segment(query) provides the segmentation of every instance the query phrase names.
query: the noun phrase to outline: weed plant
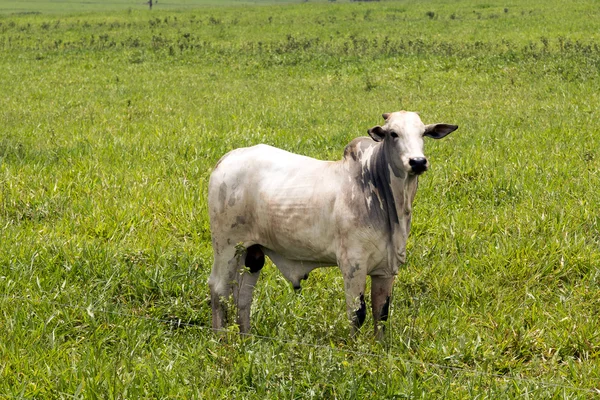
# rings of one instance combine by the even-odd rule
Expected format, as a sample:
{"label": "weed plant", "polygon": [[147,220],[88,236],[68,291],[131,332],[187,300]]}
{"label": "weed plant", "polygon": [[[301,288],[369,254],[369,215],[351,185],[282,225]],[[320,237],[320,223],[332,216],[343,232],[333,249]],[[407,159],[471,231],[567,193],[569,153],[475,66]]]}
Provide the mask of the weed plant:
{"label": "weed plant", "polygon": [[[56,13],[0,15],[0,396],[10,398],[589,398],[598,393],[600,350],[600,216],[600,142],[598,131],[600,92],[599,10],[595,1],[510,3],[439,0],[435,1],[327,2],[253,7],[237,5],[183,10],[130,10],[89,14]],[[423,121],[457,123],[461,128],[443,141],[426,143],[432,169],[420,179],[406,264],[397,278],[386,342],[374,343],[369,325],[349,340],[341,276],[335,268],[316,270],[297,295],[272,265],[266,265],[255,293],[251,336],[239,337],[234,328],[222,336],[211,331],[207,278],[213,261],[205,201],[208,177],[217,160],[229,150],[262,142],[320,159],[339,160],[347,143],[381,121],[381,113],[403,109],[420,111]]]}

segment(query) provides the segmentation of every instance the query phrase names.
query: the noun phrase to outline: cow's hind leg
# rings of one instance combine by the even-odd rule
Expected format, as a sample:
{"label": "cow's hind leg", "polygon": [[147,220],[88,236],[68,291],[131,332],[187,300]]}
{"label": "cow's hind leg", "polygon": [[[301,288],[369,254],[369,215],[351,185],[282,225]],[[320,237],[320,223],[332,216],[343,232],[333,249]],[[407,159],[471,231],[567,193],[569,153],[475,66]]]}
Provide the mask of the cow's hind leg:
{"label": "cow's hind leg", "polygon": [[253,293],[254,288],[259,278],[260,272],[264,265],[265,259],[264,253],[259,245],[252,245],[246,249],[244,256],[244,263],[246,268],[238,273],[237,286],[234,290],[234,300],[237,307],[238,317],[237,322],[239,326],[240,332],[245,333],[249,332],[250,328],[250,315]]}
{"label": "cow's hind leg", "polygon": [[388,320],[392,288],[394,280],[394,277],[371,277],[371,293],[372,311],[374,322],[375,335],[378,340],[382,340],[383,338],[384,329],[379,322],[384,322]]}
{"label": "cow's hind leg", "polygon": [[[215,250],[213,267],[208,282],[211,294],[212,322],[212,328],[216,330],[224,329],[228,322],[228,300],[233,293],[233,286],[241,266],[241,261],[240,256],[234,246],[229,246],[217,251]],[[212,245],[216,249],[217,246]]]}
{"label": "cow's hind leg", "polygon": [[[232,295],[237,311],[237,322],[242,333],[248,332],[250,325],[250,312],[253,290],[265,261],[264,255],[259,245],[252,245],[242,251],[232,246],[225,249],[220,253],[215,252],[213,268],[208,282],[211,293],[212,317],[212,327],[216,330],[223,329],[228,322],[228,299]],[[245,264],[246,268],[242,268]]]}

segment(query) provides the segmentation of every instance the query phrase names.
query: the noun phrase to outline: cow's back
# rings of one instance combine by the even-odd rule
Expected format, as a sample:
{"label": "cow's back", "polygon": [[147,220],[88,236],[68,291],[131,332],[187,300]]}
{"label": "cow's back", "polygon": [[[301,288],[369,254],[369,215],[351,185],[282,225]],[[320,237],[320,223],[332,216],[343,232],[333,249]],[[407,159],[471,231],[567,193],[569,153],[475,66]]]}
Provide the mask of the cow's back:
{"label": "cow's back", "polygon": [[209,186],[209,212],[213,237],[218,236],[246,244],[258,244],[295,259],[313,260],[325,257],[331,259],[332,244],[334,232],[332,219],[335,213],[335,204],[342,184],[337,163],[318,160],[292,153],[266,145],[258,145],[232,151],[222,158],[211,175]]}
{"label": "cow's back", "polygon": [[208,201],[214,211],[220,212],[229,206],[233,206],[237,201],[236,196],[257,194],[264,191],[271,192],[277,192],[276,187],[282,188],[299,180],[310,181],[318,171],[322,171],[324,166],[331,163],[292,153],[268,145],[260,144],[251,147],[239,148],[231,151],[222,157],[218,162],[210,176]]}

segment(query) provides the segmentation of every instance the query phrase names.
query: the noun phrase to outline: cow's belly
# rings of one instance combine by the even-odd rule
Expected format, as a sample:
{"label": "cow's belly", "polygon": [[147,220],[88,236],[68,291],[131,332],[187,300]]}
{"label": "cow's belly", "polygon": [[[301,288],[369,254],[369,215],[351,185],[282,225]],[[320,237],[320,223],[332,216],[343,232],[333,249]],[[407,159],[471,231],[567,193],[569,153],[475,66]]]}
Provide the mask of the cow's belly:
{"label": "cow's belly", "polygon": [[259,244],[273,251],[290,260],[310,262],[332,265],[336,265],[336,254],[335,247],[331,241],[327,243],[317,240],[308,232],[300,232],[296,231],[291,234],[287,229],[277,229],[261,235],[256,240]]}
{"label": "cow's belly", "polygon": [[336,247],[337,249],[335,222],[333,216],[335,198],[315,189],[314,186],[297,185],[291,186],[284,183],[275,190],[267,187],[261,194],[255,208],[256,225],[254,230],[257,242],[263,246],[268,248],[291,260],[336,264]]}

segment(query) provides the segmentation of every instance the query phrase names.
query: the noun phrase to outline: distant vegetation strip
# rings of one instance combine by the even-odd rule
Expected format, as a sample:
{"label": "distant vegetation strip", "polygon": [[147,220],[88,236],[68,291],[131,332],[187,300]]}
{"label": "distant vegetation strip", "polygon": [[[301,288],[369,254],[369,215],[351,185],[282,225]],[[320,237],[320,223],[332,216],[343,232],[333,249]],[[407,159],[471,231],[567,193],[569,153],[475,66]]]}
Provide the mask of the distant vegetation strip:
{"label": "distant vegetation strip", "polygon": [[[536,41],[518,43],[502,38],[486,41],[409,38],[384,35],[371,36],[337,33],[324,38],[305,34],[287,34],[282,38],[224,40],[193,32],[181,32],[181,28],[197,25],[219,25],[226,22],[212,16],[187,20],[173,16],[130,22],[120,21],[47,21],[22,23],[17,21],[0,22],[0,49],[6,51],[41,51],[48,57],[66,52],[98,52],[113,51],[120,57],[123,50],[143,51],[145,58],[165,58],[197,57],[205,62],[219,62],[235,60],[253,59],[264,65],[295,65],[301,63],[325,63],[340,57],[362,58],[367,57],[372,59],[392,57],[431,56],[455,58],[477,70],[496,69],[499,62],[513,63],[531,63],[533,68],[538,68],[540,63],[548,62],[547,72],[560,74],[567,78],[598,79],[600,68],[600,42],[594,38],[583,40],[560,37],[551,39],[543,37]],[[79,31],[81,35],[71,38],[64,31]],[[152,35],[135,33],[141,31],[149,32],[149,27]]]}
{"label": "distant vegetation strip", "polygon": [[[148,0],[112,0],[107,2],[101,1],[90,1],[68,0],[57,1],[39,0],[26,0],[18,1],[0,1],[0,14],[46,14],[104,12],[128,10],[149,10]],[[300,3],[304,0],[176,0],[172,1],[168,0],[153,0],[153,9],[157,11],[160,10],[181,10],[202,7],[236,6],[245,5],[249,6],[258,5],[268,5]],[[310,0],[313,2],[322,2],[326,0]]]}

